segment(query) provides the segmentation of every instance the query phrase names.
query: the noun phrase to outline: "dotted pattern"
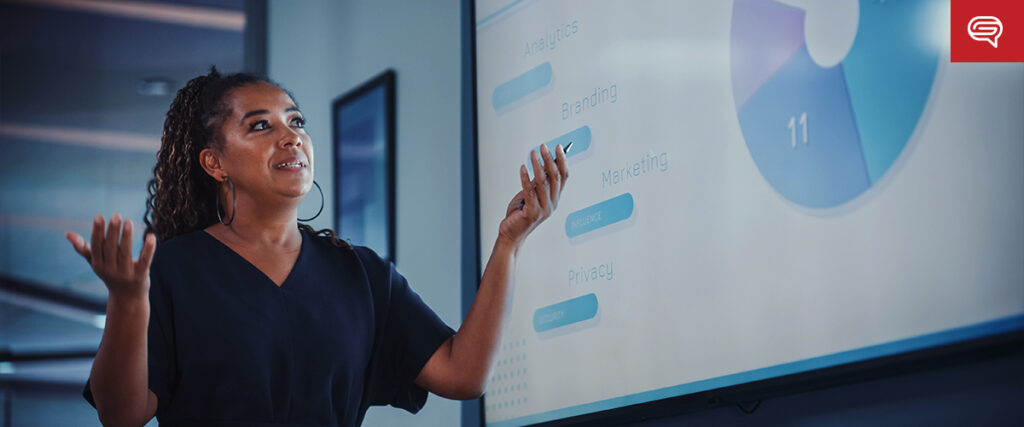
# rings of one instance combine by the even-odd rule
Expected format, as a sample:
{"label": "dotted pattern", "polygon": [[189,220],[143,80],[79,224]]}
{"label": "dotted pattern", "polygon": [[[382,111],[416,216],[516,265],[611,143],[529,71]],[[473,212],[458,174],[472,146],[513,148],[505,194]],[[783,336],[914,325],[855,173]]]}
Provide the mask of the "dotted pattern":
{"label": "dotted pattern", "polygon": [[528,369],[525,365],[527,358],[525,337],[503,343],[496,363],[492,370],[485,396],[485,411],[501,418],[515,413],[514,409],[528,403],[527,393],[528,389]]}

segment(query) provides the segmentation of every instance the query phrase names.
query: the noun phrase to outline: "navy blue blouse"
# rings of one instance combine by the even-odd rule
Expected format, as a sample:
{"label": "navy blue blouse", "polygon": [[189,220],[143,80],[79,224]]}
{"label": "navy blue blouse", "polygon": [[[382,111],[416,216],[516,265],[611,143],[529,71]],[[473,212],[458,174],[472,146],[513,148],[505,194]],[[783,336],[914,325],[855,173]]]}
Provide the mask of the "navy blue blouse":
{"label": "navy blue blouse", "polygon": [[[325,238],[302,230],[302,247],[294,268],[280,287],[252,264],[207,232],[200,230],[159,243],[152,261],[148,337],[149,388],[158,396],[157,419],[161,425],[284,425],[339,426],[360,425],[369,405],[391,405],[416,413],[424,404],[428,393],[413,382],[434,351],[454,333],[420,298],[391,264],[366,247],[337,248]],[[88,381],[82,394],[95,407]]]}

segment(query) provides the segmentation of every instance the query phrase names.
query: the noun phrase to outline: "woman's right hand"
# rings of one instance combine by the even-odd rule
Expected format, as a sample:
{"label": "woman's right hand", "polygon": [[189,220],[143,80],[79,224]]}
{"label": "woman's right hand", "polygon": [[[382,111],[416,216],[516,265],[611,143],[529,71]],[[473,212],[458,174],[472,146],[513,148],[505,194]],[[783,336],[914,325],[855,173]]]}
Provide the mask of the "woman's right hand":
{"label": "woman's right hand", "polygon": [[124,221],[124,231],[122,232],[121,217],[116,213],[111,217],[109,228],[105,229],[103,216],[99,215],[94,219],[91,244],[78,234],[73,232],[67,232],[66,237],[78,253],[83,256],[107,287],[109,292],[109,298],[139,299],[148,301],[150,264],[156,245],[155,235],[151,233],[145,236],[143,248],[138,260],[132,261],[132,239],[133,223],[129,220]]}

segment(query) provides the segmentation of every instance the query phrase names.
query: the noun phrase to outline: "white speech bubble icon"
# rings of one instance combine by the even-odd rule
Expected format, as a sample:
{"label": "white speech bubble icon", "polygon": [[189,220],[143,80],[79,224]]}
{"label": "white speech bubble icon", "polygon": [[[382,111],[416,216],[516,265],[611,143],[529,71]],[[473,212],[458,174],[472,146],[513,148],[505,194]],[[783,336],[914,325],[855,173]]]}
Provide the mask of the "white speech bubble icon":
{"label": "white speech bubble icon", "polygon": [[968,33],[972,39],[979,41],[988,41],[993,47],[998,48],[998,39],[1001,35],[1003,30],[1003,26],[1001,22],[997,17],[991,16],[976,16],[969,21],[968,28]]}

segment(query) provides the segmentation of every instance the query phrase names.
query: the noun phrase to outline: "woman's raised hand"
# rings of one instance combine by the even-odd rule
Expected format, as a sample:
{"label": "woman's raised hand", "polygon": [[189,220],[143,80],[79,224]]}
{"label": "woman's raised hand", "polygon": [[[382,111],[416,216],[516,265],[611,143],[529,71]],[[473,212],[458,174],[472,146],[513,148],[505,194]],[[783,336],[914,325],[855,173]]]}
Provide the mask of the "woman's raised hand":
{"label": "woman's raised hand", "polygon": [[560,144],[556,146],[555,160],[545,144],[539,149],[544,159],[544,166],[542,167],[536,151],[531,151],[531,161],[535,175],[532,181],[524,164],[520,169],[520,176],[523,189],[513,197],[507,208],[506,216],[499,226],[499,238],[505,238],[512,242],[518,247],[530,232],[551,215],[557,205],[562,190],[569,175],[563,148]]}
{"label": "woman's raised hand", "polygon": [[99,215],[94,219],[91,244],[77,233],[67,232],[66,237],[71,243],[76,251],[90,263],[94,272],[102,279],[108,289],[110,297],[116,297],[128,299],[147,299],[149,290],[149,267],[156,245],[155,235],[151,233],[146,236],[143,249],[137,261],[132,261],[132,239],[133,225],[130,220],[124,221],[123,233],[121,217],[116,213],[111,217],[109,227],[105,229],[103,216]]}

